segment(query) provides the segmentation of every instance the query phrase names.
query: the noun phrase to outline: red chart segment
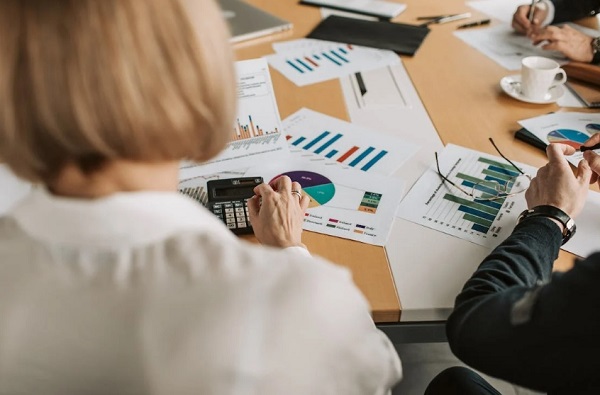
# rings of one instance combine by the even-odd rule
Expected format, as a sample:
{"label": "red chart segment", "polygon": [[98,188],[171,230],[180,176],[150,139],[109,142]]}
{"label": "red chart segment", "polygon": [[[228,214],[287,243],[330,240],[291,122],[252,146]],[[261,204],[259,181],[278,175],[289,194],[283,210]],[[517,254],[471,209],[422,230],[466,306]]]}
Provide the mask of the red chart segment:
{"label": "red chart segment", "polygon": [[591,137],[587,134],[577,130],[569,129],[558,129],[548,133],[547,138],[550,143],[560,143],[572,146],[576,149],[580,148],[582,144]]}

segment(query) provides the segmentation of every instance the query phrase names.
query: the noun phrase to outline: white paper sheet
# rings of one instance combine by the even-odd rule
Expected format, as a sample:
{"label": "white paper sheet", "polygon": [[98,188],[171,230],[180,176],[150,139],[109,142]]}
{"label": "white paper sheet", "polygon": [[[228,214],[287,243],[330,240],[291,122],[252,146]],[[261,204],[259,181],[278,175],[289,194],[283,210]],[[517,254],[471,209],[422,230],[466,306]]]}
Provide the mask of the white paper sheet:
{"label": "white paper sheet", "polygon": [[515,33],[509,24],[501,24],[492,27],[476,29],[466,29],[454,32],[454,35],[458,37],[471,46],[487,56],[501,66],[509,70],[520,70],[522,58],[529,56],[541,56],[554,59],[560,64],[564,64],[568,61],[560,53],[553,51],[547,51],[531,43],[530,39],[525,36]]}
{"label": "white paper sheet", "polygon": [[600,194],[594,191],[590,191],[584,208],[575,220],[577,228],[575,235],[561,248],[581,257],[585,257],[594,252],[600,251]]}
{"label": "white paper sheet", "polygon": [[326,41],[301,39],[278,44],[273,46],[276,54],[265,57],[272,66],[298,86],[303,86],[336,78],[360,71],[375,69],[391,65],[399,64],[399,58],[397,54],[388,50],[383,50]]}
{"label": "white paper sheet", "polygon": [[[492,202],[476,201],[461,192],[457,188],[442,180],[437,171],[434,162],[408,193],[399,206],[398,216],[426,227],[437,230],[488,248],[493,248],[509,236],[515,226],[517,217],[526,207],[524,192],[500,201]],[[439,155],[439,164],[441,172],[450,180],[470,192],[473,188],[473,179],[484,179],[488,177],[495,177],[510,172],[518,173],[502,158],[450,144]],[[533,167],[516,163],[523,172],[534,176],[537,170]],[[498,175],[499,170],[502,174]]]}
{"label": "white paper sheet", "polygon": [[231,141],[221,154],[206,163],[199,164],[186,162],[180,166],[180,176],[182,180],[225,171],[247,168],[252,165],[258,160],[262,161],[279,160],[286,157],[289,153],[285,139],[282,134],[282,126],[267,63],[264,59],[249,60],[237,62],[236,67],[238,79],[238,118],[231,130]]}
{"label": "white paper sheet", "polygon": [[307,160],[321,162],[341,167],[349,167],[365,173],[377,173],[385,175],[391,175],[420,148],[415,144],[328,116],[309,109],[304,108],[286,118],[283,122],[291,153],[302,156]]}
{"label": "white paper sheet", "polygon": [[385,244],[392,226],[396,209],[403,193],[404,185],[403,180],[334,167],[311,163],[297,159],[278,163],[269,163],[249,169],[247,174],[253,176],[260,175],[268,182],[280,175],[287,175],[302,185],[302,192],[309,197],[311,201],[306,214],[303,229],[380,246]]}
{"label": "white paper sheet", "polygon": [[531,4],[531,2],[527,0],[479,0],[477,1],[467,1],[466,4],[474,9],[500,21],[510,24],[512,21],[512,17],[518,6],[526,4]]}
{"label": "white paper sheet", "polygon": [[[563,143],[572,146],[577,149],[594,134],[600,132],[600,113],[588,113],[566,112],[564,113],[554,113],[518,121],[520,125],[528,130],[541,140],[548,144],[554,142]],[[582,153],[578,152],[566,158],[572,165],[577,166],[579,162],[583,157]],[[595,151],[600,154],[600,149]]]}

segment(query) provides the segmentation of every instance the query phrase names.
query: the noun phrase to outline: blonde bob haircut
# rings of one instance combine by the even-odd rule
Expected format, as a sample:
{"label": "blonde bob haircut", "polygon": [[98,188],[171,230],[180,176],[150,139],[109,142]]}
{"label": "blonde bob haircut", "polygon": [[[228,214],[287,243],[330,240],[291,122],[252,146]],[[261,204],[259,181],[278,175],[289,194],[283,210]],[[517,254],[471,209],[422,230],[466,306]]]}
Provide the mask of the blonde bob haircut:
{"label": "blonde bob haircut", "polygon": [[[55,178],[66,164],[74,163],[85,171],[92,171],[103,163],[113,160],[155,162],[185,159],[199,161],[207,160],[223,149],[232,130],[236,99],[233,65],[227,30],[219,10],[213,0],[161,0],[0,0],[0,162],[5,162],[17,174],[32,181],[47,183]],[[201,19],[191,24],[187,16],[192,6]]]}

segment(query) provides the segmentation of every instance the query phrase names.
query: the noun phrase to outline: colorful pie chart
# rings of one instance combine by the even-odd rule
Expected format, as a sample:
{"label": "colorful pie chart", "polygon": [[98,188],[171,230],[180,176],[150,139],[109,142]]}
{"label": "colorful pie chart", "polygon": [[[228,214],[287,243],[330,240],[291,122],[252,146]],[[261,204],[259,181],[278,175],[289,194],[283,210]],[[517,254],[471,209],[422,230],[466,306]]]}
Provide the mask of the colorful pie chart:
{"label": "colorful pie chart", "polygon": [[309,208],[317,207],[325,204],[333,198],[335,194],[335,187],[332,181],[326,177],[320,174],[308,171],[292,171],[281,174],[290,177],[291,180],[299,183],[302,188],[302,193],[310,198]]}
{"label": "colorful pie chart", "polygon": [[576,149],[579,149],[582,144],[589,139],[589,135],[579,131],[570,129],[558,129],[548,133],[547,138],[550,143],[560,143],[572,146]]}
{"label": "colorful pie chart", "polygon": [[591,134],[599,133],[600,131],[600,124],[596,124],[592,123],[591,124],[587,124],[586,127],[587,132]]}

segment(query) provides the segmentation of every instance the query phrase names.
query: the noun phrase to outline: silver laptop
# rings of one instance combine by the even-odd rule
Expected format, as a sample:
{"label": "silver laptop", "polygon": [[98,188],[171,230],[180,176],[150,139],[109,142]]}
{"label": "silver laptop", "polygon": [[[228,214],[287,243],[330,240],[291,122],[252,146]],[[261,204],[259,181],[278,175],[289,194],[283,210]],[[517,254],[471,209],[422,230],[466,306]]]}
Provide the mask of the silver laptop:
{"label": "silver laptop", "polygon": [[232,37],[231,42],[237,42],[259,37],[277,32],[288,30],[292,28],[292,24],[289,22],[272,15],[240,0],[218,0],[224,16],[230,27]]}

